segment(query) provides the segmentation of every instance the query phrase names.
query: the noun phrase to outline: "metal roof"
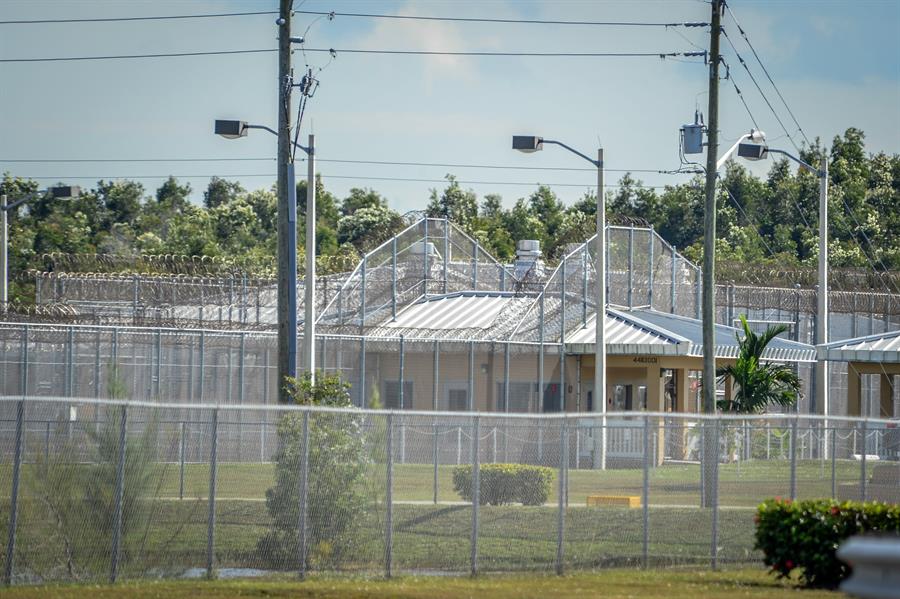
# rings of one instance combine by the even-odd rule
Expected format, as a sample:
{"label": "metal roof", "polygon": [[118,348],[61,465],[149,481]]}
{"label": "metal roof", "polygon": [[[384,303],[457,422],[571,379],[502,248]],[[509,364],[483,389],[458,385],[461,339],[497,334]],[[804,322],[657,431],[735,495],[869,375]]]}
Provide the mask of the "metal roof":
{"label": "metal roof", "polygon": [[[703,354],[702,321],[700,320],[650,309],[637,309],[628,312],[643,321],[687,339],[690,344],[688,355],[699,356]],[[778,337],[770,342],[762,358],[777,361],[812,362],[816,360],[816,351],[814,346]],[[737,358],[739,348],[737,336],[741,334],[740,329],[717,323],[715,327],[716,343],[715,354],[717,358]]]}
{"label": "metal roof", "polygon": [[382,326],[389,329],[436,329],[445,330],[465,328],[490,329],[501,311],[518,298],[505,294],[468,294],[460,293],[427,299],[418,303],[411,304],[398,313],[396,319],[387,320]]}
{"label": "metal roof", "polygon": [[818,354],[820,358],[831,361],[847,361],[893,363],[900,363],[900,331],[892,331],[879,334],[838,341],[818,346]]}
{"label": "metal roof", "polygon": [[[607,353],[611,355],[684,355],[688,348],[687,340],[636,319],[625,313],[608,309],[604,323],[606,339]],[[566,338],[567,351],[574,353],[590,353],[594,351],[596,314],[587,321],[585,326],[569,333]]]}

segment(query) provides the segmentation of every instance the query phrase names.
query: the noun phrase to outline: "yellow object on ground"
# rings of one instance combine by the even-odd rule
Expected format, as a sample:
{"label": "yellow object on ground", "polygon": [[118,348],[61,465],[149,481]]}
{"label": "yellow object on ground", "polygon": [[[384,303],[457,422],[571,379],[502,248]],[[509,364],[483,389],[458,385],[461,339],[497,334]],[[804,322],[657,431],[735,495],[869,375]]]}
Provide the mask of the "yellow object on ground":
{"label": "yellow object on ground", "polygon": [[630,495],[626,496],[620,495],[587,495],[586,506],[608,506],[621,507],[636,508],[641,506],[640,496]]}

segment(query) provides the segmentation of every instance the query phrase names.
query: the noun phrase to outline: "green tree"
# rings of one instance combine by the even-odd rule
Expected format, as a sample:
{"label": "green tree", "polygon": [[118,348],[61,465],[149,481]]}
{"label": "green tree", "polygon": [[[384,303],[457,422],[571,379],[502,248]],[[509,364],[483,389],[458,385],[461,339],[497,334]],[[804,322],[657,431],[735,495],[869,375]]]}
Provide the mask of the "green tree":
{"label": "green tree", "polygon": [[385,205],[376,204],[372,206],[365,206],[355,209],[351,214],[344,216],[338,221],[337,240],[340,244],[349,243],[361,252],[371,249],[395,234],[403,228],[403,218]]}
{"label": "green tree", "polygon": [[[367,497],[367,475],[370,459],[365,447],[361,416],[344,413],[310,413],[308,425],[308,441],[307,526],[308,536],[307,567],[316,564],[338,565],[351,557],[372,504]],[[299,480],[303,450],[303,414],[289,413],[280,419],[277,431],[279,442],[275,457],[275,485],[266,491],[266,508],[272,520],[272,529],[258,542],[257,550],[261,559],[278,568],[295,566],[298,554],[298,530]],[[307,379],[289,379],[286,384],[291,397],[298,405],[340,407],[351,407],[348,384],[341,381],[339,376],[319,374],[314,385]]]}
{"label": "green tree", "polygon": [[762,413],[771,405],[790,407],[798,401],[800,390],[800,381],[793,369],[785,364],[763,361],[763,355],[767,345],[780,334],[788,330],[787,325],[778,325],[770,327],[761,334],[755,333],[750,327],[745,316],[741,315],[741,324],[744,336],[736,335],[739,346],[737,359],[734,364],[718,368],[717,375],[720,382],[730,377],[736,388],[731,400],[720,400],[717,407],[724,412],[739,413]]}
{"label": "green tree", "polygon": [[471,190],[463,190],[456,178],[449,174],[445,176],[449,184],[440,194],[436,189],[432,189],[427,209],[427,216],[433,218],[447,218],[465,230],[470,231],[478,214],[477,195]]}
{"label": "green tree", "polygon": [[208,210],[230,202],[234,201],[246,192],[239,182],[233,182],[217,177],[212,177],[204,194],[204,205]]}

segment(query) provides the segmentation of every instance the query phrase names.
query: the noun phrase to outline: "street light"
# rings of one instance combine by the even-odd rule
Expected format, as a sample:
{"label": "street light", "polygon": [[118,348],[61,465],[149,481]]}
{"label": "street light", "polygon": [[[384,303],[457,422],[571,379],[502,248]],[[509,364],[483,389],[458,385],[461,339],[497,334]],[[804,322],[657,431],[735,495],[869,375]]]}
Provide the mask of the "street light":
{"label": "street light", "polygon": [[[279,365],[278,369],[279,397],[283,395],[285,377],[296,378],[297,349],[296,345],[297,327],[297,250],[296,230],[297,208],[294,163],[288,160],[287,165],[288,195],[287,224],[284,237],[279,226],[278,253],[278,307]],[[308,173],[306,207],[306,253],[305,286],[304,365],[311,382],[315,382],[315,305],[316,267],[315,226],[316,198],[314,149],[315,135],[309,134],[307,147],[295,142],[294,146],[306,152],[308,159]],[[250,129],[261,129],[278,136],[276,131],[266,126],[250,124],[237,120],[215,120],[214,133],[231,140],[245,137]]]}
{"label": "street light", "polygon": [[54,200],[70,199],[77,198],[80,194],[80,186],[55,186],[45,190],[31,193],[9,204],[7,204],[7,194],[0,195],[0,210],[2,214],[0,226],[0,306],[5,315],[8,305],[8,212],[27,202],[48,194]]}
{"label": "street light", "polygon": [[[740,143],[737,152],[740,157],[753,161],[766,159],[770,153],[780,154],[792,160],[819,179],[819,226],[818,285],[817,294],[817,316],[814,340],[815,345],[828,343],[828,295],[829,291],[828,274],[828,165],[827,158],[823,155],[820,168],[816,168],[797,157],[785,151],[768,147],[763,143],[764,139],[756,143]],[[828,362],[819,356],[816,365],[815,390],[813,396],[814,410],[828,416],[829,400]],[[821,396],[821,402],[817,401]]]}
{"label": "street light", "polygon": [[596,160],[576,150],[561,142],[536,136],[512,136],[512,149],[530,153],[542,150],[544,144],[557,145],[586,160],[597,168],[596,248],[595,261],[596,282],[595,287],[596,320],[595,327],[595,366],[593,411],[602,414],[600,440],[595,439],[595,455],[599,455],[599,468],[606,469],[607,432],[606,427],[606,349],[604,328],[606,303],[606,266],[605,262],[606,242],[603,149],[599,148]]}

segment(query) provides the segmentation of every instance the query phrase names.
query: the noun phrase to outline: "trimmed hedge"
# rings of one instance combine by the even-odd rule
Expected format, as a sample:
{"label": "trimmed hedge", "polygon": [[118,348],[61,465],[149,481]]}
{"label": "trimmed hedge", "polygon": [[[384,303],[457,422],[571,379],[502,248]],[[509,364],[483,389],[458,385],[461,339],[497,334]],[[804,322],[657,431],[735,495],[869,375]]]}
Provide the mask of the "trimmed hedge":
{"label": "trimmed hedge", "polygon": [[[554,475],[553,469],[547,467],[515,464],[484,464],[479,467],[480,481],[480,504],[499,505],[518,503],[525,505],[543,505],[548,499]],[[472,501],[472,465],[454,467],[453,475],[454,488],[463,500]]]}
{"label": "trimmed hedge", "polygon": [[900,534],[900,505],[878,503],[838,502],[831,500],[813,500],[793,502],[788,499],[775,498],[764,502],[758,508],[756,518],[756,549],[763,551],[765,563],[780,577],[787,577],[795,568],[800,569],[800,577],[807,586],[835,588],[850,572],[849,566],[836,558],[836,550],[843,541],[854,535],[864,533]]}

